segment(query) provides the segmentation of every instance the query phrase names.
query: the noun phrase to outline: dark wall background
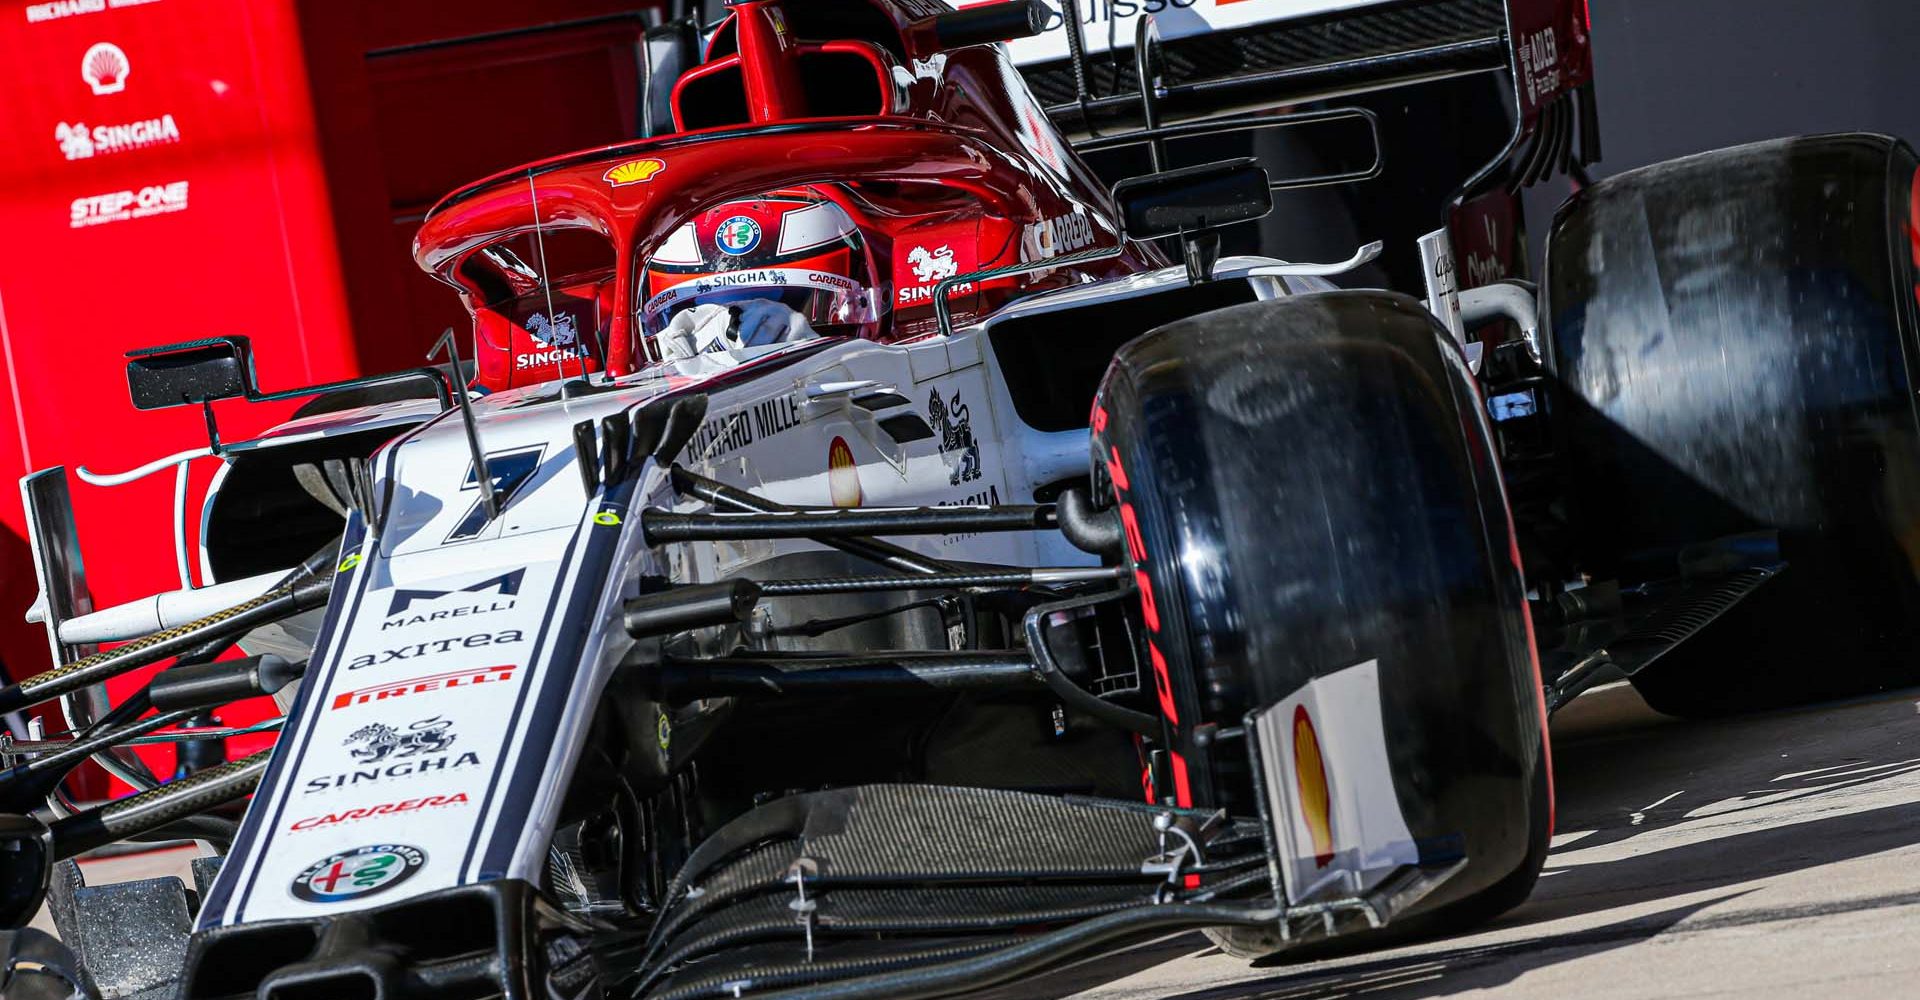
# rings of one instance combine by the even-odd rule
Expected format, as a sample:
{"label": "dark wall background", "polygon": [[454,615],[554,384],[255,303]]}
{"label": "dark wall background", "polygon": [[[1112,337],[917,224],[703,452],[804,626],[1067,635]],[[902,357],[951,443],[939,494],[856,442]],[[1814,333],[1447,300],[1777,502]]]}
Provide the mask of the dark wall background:
{"label": "dark wall background", "polygon": [[[1693,152],[1784,135],[1857,130],[1887,132],[1920,142],[1920,2],[1898,0],[1590,0],[1604,158],[1592,171],[1596,178]],[[1536,259],[1552,210],[1567,193],[1565,183],[1544,184],[1529,195],[1527,208]]]}

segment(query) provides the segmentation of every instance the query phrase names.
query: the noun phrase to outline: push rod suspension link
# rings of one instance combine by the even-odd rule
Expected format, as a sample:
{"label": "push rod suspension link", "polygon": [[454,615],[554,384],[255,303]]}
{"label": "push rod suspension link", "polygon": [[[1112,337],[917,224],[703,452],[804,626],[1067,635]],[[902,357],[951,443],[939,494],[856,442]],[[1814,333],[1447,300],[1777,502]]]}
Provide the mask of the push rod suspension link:
{"label": "push rod suspension link", "polygon": [[159,787],[54,821],[49,825],[54,859],[66,859],[112,842],[143,834],[252,794],[265,773],[272,751],[264,750],[239,760],[209,768]]}
{"label": "push rod suspension link", "polygon": [[678,542],[855,537],[874,535],[919,535],[998,531],[1031,531],[1056,527],[1053,505],[1006,505],[969,507],[853,508],[842,511],[796,511],[766,514],[684,514],[651,507],[642,513],[642,526],[649,544],[658,545]]}
{"label": "push rod suspension link", "polygon": [[948,588],[1012,589],[1025,587],[1075,584],[1119,580],[1129,570],[1112,566],[991,570],[920,575],[874,576],[756,581],[762,597],[807,596],[824,594]]}
{"label": "push rod suspension link", "polygon": [[[775,513],[792,511],[794,508],[697,474],[676,465],[671,468],[673,486],[678,493],[711,504],[716,510],[746,513]],[[820,544],[863,558],[898,572],[924,574],[954,571],[956,567],[941,560],[926,556],[892,543],[868,538],[821,538]]]}
{"label": "push rod suspension link", "polygon": [[708,659],[674,658],[643,668],[655,695],[670,703],[725,696],[770,697],[810,695],[879,694],[921,694],[967,690],[1045,690],[1031,658],[1019,652],[904,652],[833,656],[763,657],[750,654]]}
{"label": "push rod suspension link", "polygon": [[291,582],[259,596],[185,624],[143,636],[107,651],[93,654],[0,689],[0,713],[17,710],[73,692],[134,669],[191,651],[213,639],[237,635],[323,605],[327,600],[334,569],[330,554],[324,563],[316,566],[312,560],[295,573]]}

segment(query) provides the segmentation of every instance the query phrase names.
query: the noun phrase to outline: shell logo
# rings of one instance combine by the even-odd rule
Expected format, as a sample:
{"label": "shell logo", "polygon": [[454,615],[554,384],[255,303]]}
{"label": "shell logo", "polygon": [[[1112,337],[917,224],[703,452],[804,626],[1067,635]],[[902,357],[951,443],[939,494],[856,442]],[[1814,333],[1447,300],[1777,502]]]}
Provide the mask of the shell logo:
{"label": "shell logo", "polygon": [[130,70],[130,63],[123,49],[110,42],[100,42],[91,46],[82,57],[81,76],[97,97],[124,91]]}
{"label": "shell logo", "polygon": [[1334,854],[1330,792],[1320,745],[1315,728],[1304,705],[1297,705],[1293,717],[1294,769],[1300,804],[1312,841],[1316,866],[1324,868],[1333,860]]}
{"label": "shell logo", "polygon": [[602,177],[614,187],[649,181],[667,166],[662,159],[647,158],[623,162],[607,170]]}
{"label": "shell logo", "polygon": [[828,459],[828,483],[831,501],[834,507],[858,507],[863,502],[863,493],[858,476],[856,463],[850,447],[843,438],[836,436],[830,444]]}

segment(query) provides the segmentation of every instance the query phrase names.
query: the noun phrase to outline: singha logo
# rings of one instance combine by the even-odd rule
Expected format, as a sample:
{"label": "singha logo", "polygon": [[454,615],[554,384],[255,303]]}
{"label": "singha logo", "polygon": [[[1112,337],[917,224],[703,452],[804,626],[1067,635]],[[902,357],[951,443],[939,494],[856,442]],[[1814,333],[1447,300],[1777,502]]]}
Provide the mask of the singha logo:
{"label": "singha logo", "polygon": [[364,726],[349,735],[341,745],[350,747],[357,743],[365,744],[350,751],[355,760],[371,763],[393,758],[406,758],[428,753],[444,753],[456,740],[456,735],[448,733],[452,723],[437,716],[413,723],[403,732],[381,723],[375,723]]}
{"label": "singha logo", "polygon": [[950,484],[955,486],[980,478],[980,449],[971,431],[969,407],[961,401],[957,390],[949,400],[944,400],[936,387],[931,393],[928,410],[929,423],[940,433],[940,450],[951,471]]}
{"label": "singha logo", "polygon": [[70,124],[61,121],[56,128],[56,139],[64,156],[69,161],[93,156],[95,151],[88,127],[83,122]]}
{"label": "singha logo", "polygon": [[577,322],[573,314],[556,311],[553,320],[540,313],[535,313],[526,321],[526,330],[544,344],[556,347],[567,347],[575,345],[578,341]]}
{"label": "singha logo", "polygon": [[952,249],[947,245],[942,245],[931,251],[923,246],[916,246],[908,254],[908,262],[912,267],[915,279],[918,283],[929,284],[952,277],[959,272]]}

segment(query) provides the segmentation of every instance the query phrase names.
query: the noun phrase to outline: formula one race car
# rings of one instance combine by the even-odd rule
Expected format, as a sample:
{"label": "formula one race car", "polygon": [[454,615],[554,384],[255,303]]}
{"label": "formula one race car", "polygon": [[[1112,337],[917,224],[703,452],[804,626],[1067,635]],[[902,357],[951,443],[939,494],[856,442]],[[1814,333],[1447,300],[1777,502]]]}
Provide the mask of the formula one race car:
{"label": "formula one race car", "polygon": [[[946,6],[927,0],[740,0],[670,85],[672,128],[634,142],[545,160],[456,190],[426,216],[414,253],[473,313],[472,377],[449,335],[450,365],[274,394],[257,389],[247,342],[231,337],[135,352],[127,376],[138,406],[200,405],[213,441],[118,479],[213,455],[225,463],[202,520],[204,587],[93,609],[61,468],[25,481],[45,622],[64,666],[0,691],[0,711],[63,698],[74,733],[11,747],[0,785],[0,915],[19,928],[49,899],[65,944],[17,932],[7,995],[237,997],[937,997],[981,989],[1145,937],[1195,927],[1249,958],[1338,935],[1362,943],[1483,921],[1524,899],[1543,863],[1553,818],[1546,711],[1616,670],[1670,711],[1705,712],[1892,679],[1913,635],[1920,456],[1908,369],[1915,357],[1914,153],[1893,139],[1851,135],[1762,144],[1683,160],[1586,186],[1555,217],[1541,296],[1468,251],[1479,287],[1459,290],[1446,229],[1422,241],[1429,299],[1330,284],[1379,248],[1329,266],[1220,255],[1220,228],[1267,214],[1273,188],[1355,179],[1356,171],[1277,179],[1247,158],[1173,168],[1170,147],[1195,135],[1359,124],[1367,111],[1297,105],[1329,95],[1490,71],[1511,81],[1513,140],[1452,202],[1453,238],[1470,242],[1527,181],[1584,164],[1596,149],[1584,10],[1556,0],[1257,3],[1131,25],[1132,64],[1091,58],[1077,3]],[[124,747],[237,699],[276,691],[287,707],[276,748],[156,785]],[[86,887],[67,858],[119,839],[209,841],[190,895],[174,879]],[[291,422],[240,443],[220,441],[211,400],[314,397]],[[147,790],[90,810],[61,795],[61,776],[89,757]],[[1079,154],[1141,145],[1156,169],[1106,188]],[[171,659],[135,698],[105,704],[104,678]]]}

